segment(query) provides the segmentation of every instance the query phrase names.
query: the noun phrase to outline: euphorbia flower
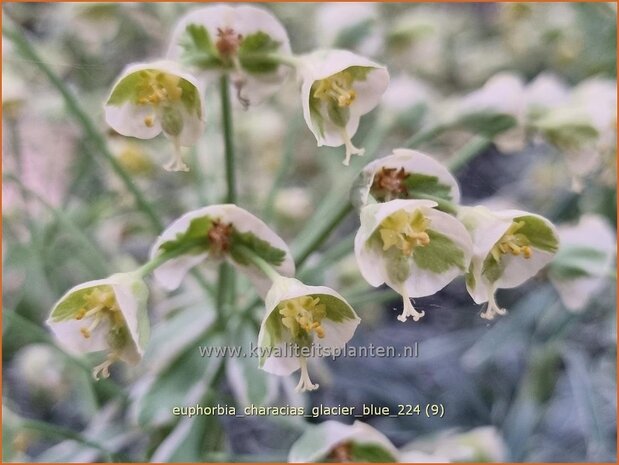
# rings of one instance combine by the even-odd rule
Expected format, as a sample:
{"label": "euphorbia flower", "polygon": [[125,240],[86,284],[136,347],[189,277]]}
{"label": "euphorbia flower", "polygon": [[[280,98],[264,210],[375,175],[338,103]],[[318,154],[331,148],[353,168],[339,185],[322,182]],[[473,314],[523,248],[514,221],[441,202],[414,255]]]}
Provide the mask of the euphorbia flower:
{"label": "euphorbia flower", "polygon": [[460,191],[457,181],[445,167],[433,158],[420,152],[408,149],[395,149],[391,155],[376,160],[366,165],[352,189],[351,196],[354,205],[360,208],[370,203],[385,202],[396,199],[410,199],[414,198],[444,200],[457,204],[460,200]]}
{"label": "euphorbia flower", "polygon": [[[457,462],[500,463],[505,461],[508,455],[507,445],[500,432],[493,426],[481,426],[465,432],[452,429],[428,436],[423,436],[403,446],[400,450],[402,463],[407,463],[419,457],[419,453],[429,454],[429,460],[419,460],[420,463],[437,462]],[[443,460],[435,460],[439,457]]]}
{"label": "euphorbia flower", "polygon": [[[282,376],[288,375],[300,368],[301,376],[296,389],[302,391],[318,389],[318,385],[311,382],[307,367],[307,358],[313,356],[311,351],[322,352],[326,355],[332,354],[332,350],[342,348],[352,337],[360,320],[353,309],[340,294],[327,287],[321,286],[308,286],[293,278],[280,277],[275,280],[265,299],[266,313],[261,326],[258,338],[258,344],[260,352],[260,367],[270,373]],[[301,350],[310,351],[305,355],[300,355]]]}
{"label": "euphorbia flower", "polygon": [[410,298],[431,295],[444,287],[456,277],[468,268],[472,252],[472,244],[466,229],[455,217],[435,209],[436,202],[428,200],[406,200],[401,199],[379,204],[368,205],[361,210],[361,226],[355,238],[355,253],[360,271],[368,283],[377,288],[384,283],[402,295],[404,308],[398,319],[403,322],[410,316],[417,322],[424,314],[413,307]]}
{"label": "euphorbia flower", "polygon": [[182,71],[172,62],[160,61],[151,63],[141,63],[128,66],[117,80],[105,105],[105,117],[107,122],[114,130],[123,135],[144,139],[151,139],[162,133],[173,141],[175,150],[173,159],[164,166],[168,171],[187,171],[189,167],[183,162],[180,146],[193,146],[202,134],[204,125],[203,120],[204,114],[203,101],[197,80],[192,76]]}
{"label": "euphorbia flower", "polygon": [[542,216],[518,210],[491,211],[483,206],[461,208],[459,217],[470,233],[473,240],[474,251],[472,260],[466,275],[466,283],[469,294],[477,304],[488,302],[487,310],[480,316],[491,320],[497,314],[501,315],[507,312],[496,303],[495,294],[497,289],[517,287],[532,277],[550,261],[558,248],[558,238],[554,225]]}
{"label": "euphorbia flower", "polygon": [[289,41],[286,31],[277,18],[264,9],[251,6],[214,5],[201,8],[190,12],[179,21],[173,33],[168,58],[181,62],[210,81],[224,74],[229,74],[239,100],[245,107],[258,103],[276,92],[289,74],[289,66],[280,62],[291,58]]}
{"label": "euphorbia flower", "polygon": [[389,75],[386,68],[368,59],[345,50],[321,50],[302,57],[299,70],[301,81],[301,95],[304,118],[308,126],[316,138],[319,146],[324,145],[334,147],[345,145],[346,151],[344,165],[348,165],[352,154],[362,155],[364,151],[355,147],[351,140],[357,130],[361,116],[367,113],[377,106],[389,83]]}
{"label": "euphorbia flower", "polygon": [[74,353],[85,353],[103,351],[107,351],[107,360],[93,369],[93,376],[98,380],[100,375],[108,378],[110,365],[119,359],[135,365],[141,359],[149,333],[149,326],[146,305],[149,290],[140,278],[129,273],[119,273],[104,279],[86,282],[71,289],[54,305],[47,323],[61,346]]}
{"label": "euphorbia flower", "polygon": [[571,311],[580,311],[585,309],[590,300],[608,283],[613,272],[616,253],[616,232],[604,217],[592,214],[582,216],[577,224],[558,225],[557,229],[561,243],[561,247],[549,267],[549,278],[556,289],[565,307]]}
{"label": "euphorbia flower", "polygon": [[209,206],[189,212],[179,218],[163,231],[151,249],[151,259],[165,252],[185,251],[182,255],[165,262],[154,271],[154,276],[158,283],[168,290],[173,290],[177,288],[188,271],[198,264],[206,260],[212,263],[217,263],[225,259],[229,261],[240,270],[245,272],[262,295],[267,292],[270,282],[262,272],[248,262],[238,251],[239,246],[247,248],[273,266],[276,271],[287,276],[294,276],[295,266],[288,247],[284,241],[261,220],[247,211],[231,204]]}
{"label": "euphorbia flower", "polygon": [[351,425],[344,424],[333,420],[329,420],[316,425],[311,425],[307,431],[293,444],[289,452],[288,461],[292,463],[323,462],[375,462],[390,463],[398,461],[399,453],[390,440],[379,431],[367,424],[357,420]]}

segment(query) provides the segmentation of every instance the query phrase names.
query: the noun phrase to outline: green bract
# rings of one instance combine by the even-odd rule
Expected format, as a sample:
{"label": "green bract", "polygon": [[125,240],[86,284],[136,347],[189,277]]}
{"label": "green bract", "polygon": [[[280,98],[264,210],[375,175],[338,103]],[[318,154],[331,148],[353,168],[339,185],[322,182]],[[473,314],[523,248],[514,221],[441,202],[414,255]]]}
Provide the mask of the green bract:
{"label": "green bract", "polygon": [[214,5],[192,11],[179,21],[174,31],[168,58],[179,61],[209,81],[223,74],[228,74],[239,101],[245,106],[258,103],[277,91],[288,75],[288,67],[281,62],[290,59],[290,47],[286,31],[275,17],[265,10],[251,6]]}
{"label": "green bract", "polygon": [[288,248],[282,239],[257,217],[233,204],[210,206],[187,213],[171,224],[161,235],[153,246],[151,252],[151,259],[166,253],[180,255],[168,261],[154,271],[155,278],[164,287],[171,290],[178,287],[186,273],[194,266],[204,261],[216,262],[226,259],[246,273],[261,292],[266,292],[269,283],[263,273],[248,262],[241,251],[247,249],[274,267],[276,271],[284,275],[294,275],[294,264]]}

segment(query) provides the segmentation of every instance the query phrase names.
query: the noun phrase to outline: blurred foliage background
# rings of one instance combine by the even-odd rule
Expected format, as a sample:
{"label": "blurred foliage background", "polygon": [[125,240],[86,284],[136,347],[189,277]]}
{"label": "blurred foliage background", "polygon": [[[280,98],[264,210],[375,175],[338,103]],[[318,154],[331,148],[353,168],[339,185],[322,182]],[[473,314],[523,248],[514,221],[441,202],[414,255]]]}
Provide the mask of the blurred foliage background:
{"label": "blurred foliage background", "polygon": [[[427,316],[417,324],[401,324],[395,319],[398,296],[368,287],[358,273],[352,253],[352,238],[359,220],[349,214],[300,269],[300,276],[310,284],[324,283],[340,289],[364,320],[351,344],[407,346],[419,341],[419,359],[343,359],[322,361],[317,376],[321,389],[303,397],[293,392],[295,380],[278,378],[259,371],[254,360],[201,359],[196,345],[248,344],[256,338],[254,327],[242,322],[219,333],[211,327],[216,309],[200,287],[189,280],[182,290],[168,296],[154,287],[150,304],[153,335],[146,357],[137,368],[115,367],[112,378],[96,383],[90,378],[91,361],[72,358],[56,347],[43,323],[53,303],[73,284],[132,269],[144,260],[161,227],[186,211],[221,200],[225,190],[217,89],[206,88],[208,132],[190,153],[191,173],[167,173],[159,167],[171,150],[166,140],[134,141],[114,134],[103,122],[102,105],[116,76],[127,63],[162,57],[176,19],[195,5],[182,3],[4,4],[4,22],[22,33],[65,90],[73,94],[125,173],[129,174],[155,212],[157,222],[147,217],[48,75],[10,39],[3,37],[3,460],[123,460],[134,461],[285,460],[290,446],[306,427],[302,419],[291,417],[173,417],[171,406],[215,403],[233,405],[386,405],[433,402],[446,405],[444,419],[364,417],[399,447],[414,441],[419,445],[448,430],[491,426],[507,449],[498,453],[490,441],[483,442],[487,460],[540,461],[614,461],[616,456],[616,346],[615,279],[609,276],[580,312],[569,311],[545,273],[520,287],[498,293],[509,314],[490,323],[479,318],[480,308],[472,303],[461,279],[434,296],[415,301]],[[260,215],[299,251],[313,239],[306,231],[344,202],[353,177],[368,159],[384,155],[434,125],[457,102],[501,71],[517,73],[527,83],[542,73],[553,73],[569,89],[592,77],[616,81],[616,4],[402,4],[330,5],[295,3],[266,4],[286,26],[296,54],[332,45],[357,51],[389,66],[393,85],[382,106],[364,119],[356,138],[365,144],[368,156],[343,169],[340,150],[318,148],[302,120],[297,85],[290,81],[274,99],[248,111],[234,109],[240,205]],[[483,145],[457,174],[466,203],[509,204],[547,216],[558,224],[575,222],[584,214],[597,214],[616,225],[615,149],[603,156],[565,151],[533,136],[512,144],[498,139]],[[422,142],[421,149],[445,160],[477,137],[486,137],[483,126],[447,130]],[[260,318],[262,310],[248,290],[237,304]],[[594,107],[616,108],[616,101],[587,102]]]}

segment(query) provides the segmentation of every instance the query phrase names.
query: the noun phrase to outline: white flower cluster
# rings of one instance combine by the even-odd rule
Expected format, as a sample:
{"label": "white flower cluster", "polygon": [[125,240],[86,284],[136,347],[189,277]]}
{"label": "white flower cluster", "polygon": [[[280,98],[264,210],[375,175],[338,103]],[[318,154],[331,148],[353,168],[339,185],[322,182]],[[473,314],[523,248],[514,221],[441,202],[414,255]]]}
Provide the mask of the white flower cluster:
{"label": "white flower cluster", "polygon": [[[215,79],[226,78],[243,106],[255,105],[277,91],[292,67],[299,79],[303,116],[319,145],[346,146],[345,166],[352,155],[364,153],[351,143],[362,116],[377,106],[390,81],[386,68],[349,51],[336,49],[318,50],[303,56],[292,56],[285,28],[269,13],[256,7],[216,5],[197,9],[181,19],[173,34],[166,61],[129,65],[115,84],[105,105],[107,122],[123,135],[150,139],[162,132],[176,144],[176,154],[167,169],[186,170],[179,147],[194,144],[204,129],[205,102],[200,90]],[[149,262],[136,271],[74,286],[53,308],[48,323],[62,345],[76,353],[106,351],[107,359],[93,371],[95,376],[109,376],[109,366],[119,359],[133,364],[140,360],[148,338],[147,289],[143,279],[152,272],[156,282],[168,292],[177,289],[190,269],[202,263],[212,267],[225,261],[247,276],[265,303],[265,313],[257,337],[261,355],[259,367],[282,377],[300,369],[299,391],[317,389],[309,377],[308,364],[312,356],[274,356],[290,344],[303,348],[340,349],[352,338],[360,320],[353,308],[333,288],[306,285],[295,278],[295,264],[288,245],[260,219],[234,204],[210,205],[187,213],[172,223],[153,244]],[[402,296],[403,306],[399,321],[420,320],[425,312],[414,307],[411,299],[435,294],[459,276],[464,276],[468,293],[477,304],[486,304],[481,316],[487,319],[506,313],[494,297],[498,289],[518,287],[550,263],[559,248],[559,234],[552,223],[539,215],[519,210],[491,210],[482,206],[461,206],[460,187],[448,169],[430,156],[408,149],[395,149],[392,154],[367,164],[352,187],[351,198],[360,215],[360,226],[353,245],[360,274],[374,288],[385,284]],[[523,83],[515,76],[501,75],[461,101],[458,112],[478,124],[526,118],[560,138],[562,132],[551,131],[548,111],[565,98],[550,79],[536,81],[526,88],[527,99],[512,98],[522,93]],[[549,275],[562,295],[570,295],[577,283],[583,294],[591,295],[600,284],[600,277],[609,274],[612,237],[597,247],[583,247],[581,233],[600,226],[589,218],[587,222],[561,233],[569,245],[550,266]],[[573,298],[569,309],[580,309],[585,304]],[[609,115],[600,115],[599,129],[608,124]],[[599,84],[587,92],[603,93]]]}
{"label": "white flower cluster", "polygon": [[359,209],[361,225],[355,239],[355,252],[360,271],[367,282],[375,287],[386,284],[403,297],[403,310],[398,319],[405,322],[409,316],[418,321],[425,313],[414,308],[410,299],[434,294],[460,275],[465,275],[467,288],[474,301],[479,304],[487,302],[487,308],[481,315],[489,320],[506,311],[495,302],[496,289],[517,287],[533,276],[551,260],[558,247],[557,233],[551,222],[539,215],[517,210],[491,211],[483,206],[469,207],[459,205],[460,193],[457,182],[445,167],[429,156],[419,152],[405,149],[397,149],[389,156],[376,160],[365,167],[353,189],[351,196]]}
{"label": "white flower cluster", "polygon": [[105,114],[108,124],[120,134],[149,140],[162,133],[174,142],[175,156],[164,168],[171,171],[188,171],[188,166],[182,161],[181,146],[193,146],[203,133],[206,117],[203,90],[222,76],[227,76],[238,100],[245,108],[258,104],[278,91],[292,70],[300,82],[303,115],[319,146],[346,147],[344,164],[348,165],[351,155],[363,155],[363,150],[354,146],[351,140],[358,128],[360,117],[373,109],[388,86],[389,75],[385,67],[346,50],[328,49],[296,57],[291,52],[287,32],[278,20],[266,10],[250,6],[215,5],[194,10],[181,19],[173,32],[166,60],[130,65],[124,70],[114,85],[105,105]]}

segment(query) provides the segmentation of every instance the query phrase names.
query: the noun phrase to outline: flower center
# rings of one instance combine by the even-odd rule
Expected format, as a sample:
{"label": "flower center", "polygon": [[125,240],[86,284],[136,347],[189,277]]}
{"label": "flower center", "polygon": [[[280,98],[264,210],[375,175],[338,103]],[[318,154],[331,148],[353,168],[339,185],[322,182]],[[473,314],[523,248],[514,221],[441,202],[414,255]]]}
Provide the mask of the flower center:
{"label": "flower center", "polygon": [[502,255],[509,253],[515,256],[522,255],[525,259],[529,259],[532,255],[533,251],[530,245],[529,239],[523,234],[518,232],[525,224],[524,220],[519,222],[513,222],[505,233],[501,238],[494,246],[490,252],[492,256],[497,263],[500,261]]}
{"label": "flower center", "polygon": [[229,28],[217,28],[217,40],[215,45],[220,55],[224,58],[228,58],[236,54],[241,43],[244,37],[240,34],[237,34],[233,29],[228,27]]}
{"label": "flower center", "polygon": [[322,319],[326,317],[326,306],[320,303],[320,299],[316,297],[306,296],[303,296],[281,302],[278,306],[278,310],[282,318],[283,325],[290,330],[295,338],[299,336],[304,332],[310,335],[314,331],[319,338],[324,338],[324,329],[321,323]]}
{"label": "flower center", "polygon": [[[161,105],[168,103],[174,103],[180,101],[182,94],[182,89],[179,84],[182,78],[169,74],[152,70],[145,70],[140,72],[141,80],[137,92],[137,103],[140,105],[150,105],[157,108]],[[153,127],[155,118],[154,115],[149,115],[144,118],[144,126]]]}
{"label": "flower center", "polygon": [[352,86],[354,79],[352,74],[348,71],[345,70],[321,80],[317,81],[313,95],[316,98],[325,101],[331,101],[336,103],[340,107],[348,107],[356,100],[356,93]]}
{"label": "flower center", "polygon": [[179,86],[181,78],[170,74],[151,70],[145,70],[141,72],[141,81],[138,87],[138,92],[137,103],[144,105],[158,105],[162,103],[171,102],[171,103],[179,101],[182,95],[182,88]]}
{"label": "flower center", "polygon": [[230,223],[227,224],[223,223],[219,220],[215,220],[207,235],[210,246],[210,251],[214,256],[219,257],[229,251],[231,239],[231,235],[233,231],[233,225]]}
{"label": "flower center", "polygon": [[408,194],[408,189],[405,182],[409,175],[403,168],[384,168],[379,172],[375,174],[371,189],[373,194],[379,201],[388,201],[397,198],[407,198]]}
{"label": "flower center", "polygon": [[345,442],[337,445],[333,448],[327,457],[330,461],[339,462],[352,462],[352,446],[351,442]]}
{"label": "flower center", "polygon": [[398,248],[405,256],[410,256],[416,247],[422,247],[427,246],[430,242],[430,237],[426,231],[430,223],[419,210],[408,212],[400,210],[383,220],[379,227],[379,232],[383,245],[383,250],[387,250],[393,247]]}
{"label": "flower center", "polygon": [[119,307],[114,293],[112,289],[108,287],[97,287],[85,295],[84,300],[84,306],[75,314],[75,319],[79,321],[90,317],[92,320],[88,326],[80,328],[80,332],[84,338],[89,339],[94,331],[105,318],[109,321],[113,330],[124,327],[124,319]]}

